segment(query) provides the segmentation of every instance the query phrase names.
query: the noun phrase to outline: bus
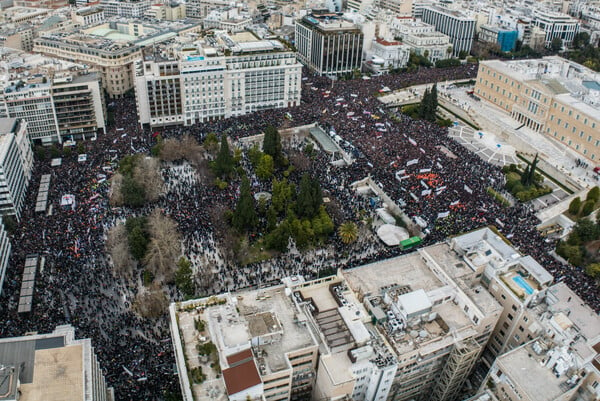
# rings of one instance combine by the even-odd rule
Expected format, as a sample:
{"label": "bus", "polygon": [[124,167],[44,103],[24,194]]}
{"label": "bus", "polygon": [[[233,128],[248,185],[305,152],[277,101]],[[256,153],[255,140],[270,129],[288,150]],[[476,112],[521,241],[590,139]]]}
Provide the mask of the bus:
{"label": "bus", "polygon": [[414,236],[400,242],[400,246],[402,250],[408,250],[413,248],[421,244],[422,240],[419,236]]}

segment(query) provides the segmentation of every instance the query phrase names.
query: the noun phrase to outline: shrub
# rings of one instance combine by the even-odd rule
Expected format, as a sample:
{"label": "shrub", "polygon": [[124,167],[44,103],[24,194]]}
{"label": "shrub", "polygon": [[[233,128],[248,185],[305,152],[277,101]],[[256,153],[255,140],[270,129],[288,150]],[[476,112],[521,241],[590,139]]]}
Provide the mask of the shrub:
{"label": "shrub", "polygon": [[578,214],[581,207],[581,199],[578,197],[576,197],[570,202],[568,210],[570,214],[577,216]]}
{"label": "shrub", "polygon": [[595,207],[595,204],[596,202],[592,200],[586,200],[583,204],[581,208],[581,215],[582,217],[589,216],[593,211]]}

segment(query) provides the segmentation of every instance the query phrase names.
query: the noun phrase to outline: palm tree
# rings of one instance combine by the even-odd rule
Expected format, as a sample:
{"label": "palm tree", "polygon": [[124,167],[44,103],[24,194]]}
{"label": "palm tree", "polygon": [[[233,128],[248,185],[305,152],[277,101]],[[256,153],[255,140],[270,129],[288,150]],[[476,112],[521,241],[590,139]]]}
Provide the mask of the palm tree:
{"label": "palm tree", "polygon": [[340,225],[338,229],[338,233],[343,243],[348,244],[352,243],[357,240],[358,236],[358,227],[353,221],[347,221]]}

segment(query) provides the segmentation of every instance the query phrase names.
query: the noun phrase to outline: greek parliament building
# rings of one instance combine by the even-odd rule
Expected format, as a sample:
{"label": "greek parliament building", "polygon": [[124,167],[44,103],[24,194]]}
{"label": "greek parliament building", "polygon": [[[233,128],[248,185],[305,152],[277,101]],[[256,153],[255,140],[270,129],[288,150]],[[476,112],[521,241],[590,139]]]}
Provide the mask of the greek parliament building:
{"label": "greek parliament building", "polygon": [[493,104],[509,114],[523,126],[552,138],[571,148],[586,158],[593,160],[600,160],[600,74],[581,65],[556,56],[533,60],[505,61],[493,60],[480,62],[474,92],[480,98]]}
{"label": "greek parliament building", "polygon": [[47,334],[35,334],[18,337],[0,339],[0,401],[25,401],[29,400],[58,401],[111,401],[115,400],[113,389],[107,386],[90,339],[75,339],[75,329],[69,325],[55,327],[54,332]]}
{"label": "greek parliament building", "polygon": [[297,50],[298,59],[311,70],[321,75],[334,76],[351,72],[361,68],[364,36],[361,29],[354,24],[344,20],[338,14],[323,10],[315,10],[310,14],[295,22],[295,43]]}
{"label": "greek parliament building", "polygon": [[288,50],[281,42],[274,40],[259,40],[249,32],[236,34],[205,37],[202,41],[156,49],[136,65],[135,87],[140,125],[161,126],[177,124],[190,125],[201,122],[241,115],[265,109],[293,107],[300,104],[301,88],[301,64],[297,61],[294,53]]}

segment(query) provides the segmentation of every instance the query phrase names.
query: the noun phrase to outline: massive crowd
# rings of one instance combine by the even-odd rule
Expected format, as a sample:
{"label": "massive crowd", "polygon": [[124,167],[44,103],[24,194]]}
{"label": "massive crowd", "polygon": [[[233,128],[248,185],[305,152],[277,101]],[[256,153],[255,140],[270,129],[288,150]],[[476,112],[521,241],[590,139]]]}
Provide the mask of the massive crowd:
{"label": "massive crowd", "polygon": [[[156,320],[143,319],[132,312],[131,306],[142,284],[115,276],[106,255],[105,243],[107,232],[115,223],[133,214],[144,214],[157,206],[176,221],[184,240],[185,255],[200,272],[200,286],[206,294],[275,283],[280,277],[300,273],[310,278],[324,269],[352,267],[400,254],[399,248],[388,248],[375,241],[361,240],[349,250],[339,240],[324,248],[303,253],[295,250],[269,260],[238,267],[223,255],[216,232],[213,209],[234,206],[237,189],[235,182],[226,191],[207,185],[188,164],[167,164],[163,171],[167,189],[159,201],[140,210],[109,207],[108,194],[111,165],[127,154],[149,151],[154,142],[153,131],[140,129],[132,99],[121,99],[113,101],[115,123],[96,140],[85,144],[88,156],[86,162],[78,162],[76,157],[64,157],[61,166],[51,167],[48,159],[36,161],[20,225],[14,235],[10,265],[0,300],[0,337],[21,335],[28,331],[51,332],[57,324],[70,323],[76,327],[78,337],[90,337],[110,385],[115,387],[118,399],[148,400],[161,398],[164,391],[177,391],[177,378],[173,373],[173,356],[166,316]],[[302,105],[290,109],[262,111],[237,118],[215,121],[190,127],[173,127],[160,131],[164,138],[191,134],[200,141],[210,132],[229,135],[234,140],[259,133],[268,126],[301,125],[317,122],[340,137],[340,143],[356,160],[349,166],[332,166],[325,155],[319,154],[308,168],[339,207],[340,219],[356,218],[357,210],[369,208],[369,204],[348,187],[350,183],[369,176],[416,221],[420,222],[427,235],[425,244],[444,240],[447,236],[493,223],[524,253],[532,255],[559,280],[563,280],[596,310],[600,310],[596,286],[579,268],[559,263],[551,255],[554,244],[541,238],[536,229],[536,218],[526,205],[501,208],[485,193],[488,187],[500,189],[503,177],[498,168],[486,163],[448,138],[445,129],[383,110],[376,97],[380,92],[417,84],[475,77],[476,65],[465,65],[456,68],[420,70],[414,73],[340,82],[335,82],[305,73],[302,83]],[[17,314],[20,280],[26,254],[37,253],[46,259],[44,270],[37,276],[33,311],[29,314]],[[51,213],[36,214],[33,207],[41,174],[51,174],[49,200]],[[59,201],[64,194],[74,194],[78,205],[73,209],[59,207]],[[172,301],[178,299],[178,293],[172,287],[168,293]]]}

